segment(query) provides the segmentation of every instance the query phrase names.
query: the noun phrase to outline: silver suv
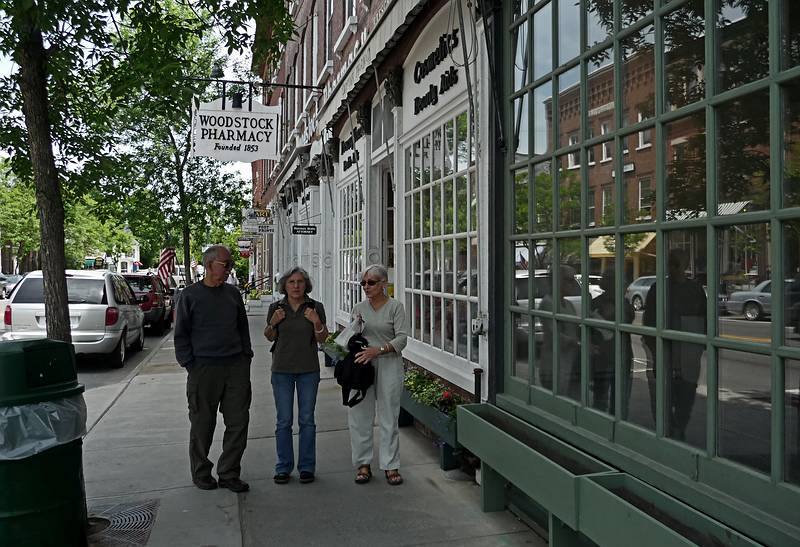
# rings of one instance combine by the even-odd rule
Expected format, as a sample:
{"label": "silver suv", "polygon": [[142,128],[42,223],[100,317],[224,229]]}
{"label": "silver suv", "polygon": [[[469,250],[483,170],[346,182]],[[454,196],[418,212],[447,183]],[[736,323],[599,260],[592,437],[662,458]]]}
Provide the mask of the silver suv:
{"label": "silver suv", "polygon": [[[123,367],[127,349],[140,350],[144,342],[143,315],[137,299],[126,280],[121,275],[103,270],[65,270],[72,341],[76,354],[108,354],[112,368]],[[46,338],[46,329],[42,271],[33,271],[23,278],[5,303],[3,323],[5,330],[0,340],[24,340]]]}

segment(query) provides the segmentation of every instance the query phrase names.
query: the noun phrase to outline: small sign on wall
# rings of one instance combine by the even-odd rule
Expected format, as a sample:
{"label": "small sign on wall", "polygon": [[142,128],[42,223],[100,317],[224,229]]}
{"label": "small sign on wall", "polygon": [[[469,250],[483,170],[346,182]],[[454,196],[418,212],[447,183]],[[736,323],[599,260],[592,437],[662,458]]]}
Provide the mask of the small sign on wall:
{"label": "small sign on wall", "polygon": [[293,235],[317,235],[317,226],[313,225],[304,225],[296,224],[291,227]]}

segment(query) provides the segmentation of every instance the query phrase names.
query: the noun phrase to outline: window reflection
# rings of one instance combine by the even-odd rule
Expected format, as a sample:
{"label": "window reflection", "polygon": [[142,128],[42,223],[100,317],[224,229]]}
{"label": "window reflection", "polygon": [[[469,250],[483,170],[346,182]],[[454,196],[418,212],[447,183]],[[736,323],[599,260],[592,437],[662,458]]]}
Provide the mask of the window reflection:
{"label": "window reflection", "polygon": [[800,80],[794,80],[782,88],[783,108],[783,191],[783,207],[800,206]]}
{"label": "window reflection", "polygon": [[[702,449],[706,447],[706,423],[707,363],[704,345],[671,340],[665,340],[664,347],[665,376],[666,380],[665,401],[666,410],[665,419],[665,436]],[[648,377],[650,381],[650,395],[652,416],[655,416],[655,368]]]}
{"label": "window reflection", "polygon": [[783,225],[784,241],[783,239],[784,274],[786,281],[783,298],[784,306],[784,318],[785,326],[783,344],[793,346],[800,346],[800,220],[786,221]]}
{"label": "window reflection", "polygon": [[[653,413],[653,402],[652,404],[649,380],[655,377],[655,354],[649,352],[644,341],[645,337],[635,334],[630,334],[632,358],[630,380],[626,385],[625,399],[622,399],[626,404],[622,410],[622,418],[653,431],[655,430],[655,417]],[[637,313],[633,324],[641,324],[640,313]]]}
{"label": "window reflection", "polygon": [[800,63],[800,4],[795,0],[783,0],[782,5],[782,15],[781,19],[782,27],[782,46],[781,50],[782,54],[781,64],[783,69],[790,68]]}
{"label": "window reflection", "polygon": [[784,363],[784,426],[785,444],[784,477],[786,481],[796,484],[800,484],[800,361],[787,359]]}
{"label": "window reflection", "polygon": [[671,122],[664,127],[666,206],[666,220],[681,220],[703,216],[706,210],[706,156],[705,119],[703,111],[693,115]]}
{"label": "window reflection", "polygon": [[649,25],[643,29],[629,36],[623,40],[623,92],[623,123],[627,125],[634,124],[645,119],[651,118],[655,115],[654,40],[655,34],[653,25]]}
{"label": "window reflection", "polygon": [[602,0],[587,0],[586,7],[587,47],[590,47],[607,39],[613,30],[613,4]]}
{"label": "window reflection", "polygon": [[527,78],[529,61],[528,56],[528,23],[526,21],[513,30],[512,47],[514,51],[514,90],[516,91],[520,89],[526,84]]}
{"label": "window reflection", "polygon": [[616,128],[614,117],[614,93],[613,48],[607,48],[589,57],[587,68],[588,78],[588,121],[589,131],[588,138],[601,134],[600,128],[602,124],[606,124],[607,128],[611,130]]}
{"label": "window reflection", "polygon": [[527,234],[530,230],[530,223],[528,219],[528,193],[529,189],[528,180],[528,169],[521,169],[514,173],[514,234]]}
{"label": "window reflection", "polygon": [[527,383],[529,378],[528,357],[529,352],[528,345],[530,337],[530,317],[526,314],[514,313],[512,315],[514,327],[512,351],[513,353],[511,361],[511,376],[522,379]]}
{"label": "window reflection", "polygon": [[769,178],[770,174],[769,135],[769,90],[764,90],[724,104],[718,110],[718,157],[717,166],[718,176],[719,214],[734,214],[745,211],[762,210],[769,207]]}
{"label": "window reflection", "polygon": [[557,141],[559,147],[566,146],[577,143],[577,136],[580,130],[581,115],[580,102],[580,71],[578,65],[559,76],[558,80],[559,98],[559,135]]}
{"label": "window reflection", "polygon": [[721,92],[767,76],[769,65],[769,50],[764,45],[768,43],[768,3],[761,0],[717,0],[716,24],[718,45],[717,44],[719,66],[717,72]]}
{"label": "window reflection", "polygon": [[[542,317],[543,340],[541,350],[541,359],[543,366],[539,371],[541,385],[550,390],[554,389],[553,370],[545,364],[556,362],[558,378],[556,390],[559,393],[575,400],[580,400],[580,326],[576,323],[564,321],[554,321],[548,317]],[[542,311],[553,312],[556,308],[561,313],[577,316],[580,312],[580,289],[575,278],[575,269],[569,265],[563,264],[556,267],[558,278],[557,296],[554,296],[555,291],[551,290],[544,294],[538,307]],[[554,283],[552,270],[546,275],[550,283]],[[554,361],[558,351],[558,360]]]}
{"label": "window reflection", "polygon": [[[665,286],[665,328],[699,334],[706,334],[706,312],[707,290],[705,286],[707,282],[706,245],[705,228],[672,231],[667,233],[667,282]],[[655,327],[655,317],[649,314],[648,309],[655,300],[656,292],[654,283],[646,298],[645,306],[644,323]]]}
{"label": "window reflection", "polygon": [[[649,297],[650,290],[655,282],[656,265],[655,261],[656,251],[656,232],[638,232],[623,235],[626,279],[633,280],[626,287],[625,297],[637,312],[642,312],[647,304],[649,308],[649,313],[656,314],[656,302],[654,297]],[[615,251],[615,242],[613,238],[607,237],[603,240],[601,248],[612,255]]]}
{"label": "window reflection", "polygon": [[529,248],[527,242],[519,242],[515,242],[512,249],[513,263],[513,277],[512,282],[513,286],[512,293],[512,303],[519,306],[529,307],[530,282],[529,267]]}
{"label": "window reflection", "polygon": [[552,209],[553,187],[553,183],[550,160],[534,165],[534,230],[537,232],[548,231],[552,231],[553,227],[553,214]]}
{"label": "window reflection", "polygon": [[552,62],[552,4],[548,3],[536,12],[533,17],[533,51],[534,61],[533,80],[536,80],[551,71],[553,67]]}
{"label": "window reflection", "polygon": [[537,87],[533,90],[534,140],[534,152],[537,156],[549,153],[551,149],[552,107],[552,87],[549,81]]}
{"label": "window reflection", "polygon": [[653,7],[653,0],[621,0],[621,6],[622,22],[623,26],[627,26],[643,18],[652,13]]}
{"label": "window reflection", "polygon": [[[539,316],[532,316],[534,331],[534,360],[536,371],[535,377],[531,377],[532,383],[552,389],[552,368],[553,364],[552,345],[552,332],[553,326],[551,318]],[[540,311],[543,299],[547,297],[552,303],[552,288],[550,278],[550,271],[552,267],[552,241],[539,239],[533,242],[531,250],[530,266],[533,277],[531,285],[533,298],[533,308]],[[547,325],[549,339],[547,343],[549,349],[546,354],[544,350],[545,342],[545,325]]]}
{"label": "window reflection", "polygon": [[559,0],[558,11],[558,57],[560,66],[578,55],[579,51],[579,40],[575,39],[580,35],[580,3],[573,0]]}
{"label": "window reflection", "polygon": [[704,0],[691,0],[663,18],[664,45],[665,53],[664,65],[666,86],[665,105],[668,110],[674,110],[703,98],[705,93],[705,72],[704,35],[705,31],[704,10]]}
{"label": "window reflection", "polygon": [[717,250],[719,260],[720,292],[723,296],[727,295],[725,309],[728,315],[719,318],[718,332],[720,336],[759,343],[769,343],[771,339],[771,327],[770,323],[772,283],[770,277],[772,271],[769,248],[770,244],[770,229],[767,223],[735,225],[718,231]]}
{"label": "window reflection", "polygon": [[516,155],[515,162],[519,162],[523,161],[527,158],[529,151],[528,118],[528,97],[527,93],[513,101],[514,130],[514,148]]}
{"label": "window reflection", "polygon": [[562,156],[557,159],[559,166],[559,192],[560,226],[563,229],[575,229],[580,227],[581,218],[580,197],[580,171],[568,167],[568,156]]}
{"label": "window reflection", "polygon": [[718,350],[718,379],[719,383],[718,396],[719,417],[718,430],[719,444],[718,455],[766,473],[770,472],[770,456],[771,404],[770,389],[771,381],[770,356],[723,349]]}

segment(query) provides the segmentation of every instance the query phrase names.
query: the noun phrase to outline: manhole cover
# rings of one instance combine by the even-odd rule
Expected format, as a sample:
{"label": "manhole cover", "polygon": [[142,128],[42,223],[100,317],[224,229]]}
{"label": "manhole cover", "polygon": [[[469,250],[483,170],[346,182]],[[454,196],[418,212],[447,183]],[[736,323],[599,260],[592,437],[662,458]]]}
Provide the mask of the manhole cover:
{"label": "manhole cover", "polygon": [[119,547],[142,546],[146,545],[155,521],[160,500],[146,500],[140,502],[116,504],[91,508],[89,512],[90,516],[102,517],[110,521],[109,526],[100,532],[89,537],[89,547]]}

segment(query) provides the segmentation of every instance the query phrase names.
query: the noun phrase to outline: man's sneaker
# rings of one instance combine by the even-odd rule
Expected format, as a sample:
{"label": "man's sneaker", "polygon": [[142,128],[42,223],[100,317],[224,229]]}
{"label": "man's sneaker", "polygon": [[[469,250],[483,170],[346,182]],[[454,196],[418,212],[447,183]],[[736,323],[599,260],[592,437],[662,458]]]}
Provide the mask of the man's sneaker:
{"label": "man's sneaker", "polygon": [[233,492],[238,493],[245,492],[249,490],[249,484],[236,477],[237,478],[225,479],[220,478],[218,483],[220,488],[227,488]]}
{"label": "man's sneaker", "polygon": [[286,484],[288,483],[290,479],[290,475],[287,473],[278,473],[274,475],[273,479],[276,484]]}
{"label": "man's sneaker", "polygon": [[315,476],[313,472],[307,471],[301,471],[299,477],[299,482],[302,483],[309,483],[314,482],[315,478]]}
{"label": "man's sneaker", "polygon": [[203,477],[198,477],[193,479],[193,483],[199,488],[203,490],[212,490],[218,488],[218,483],[213,477],[209,476],[205,476]]}

